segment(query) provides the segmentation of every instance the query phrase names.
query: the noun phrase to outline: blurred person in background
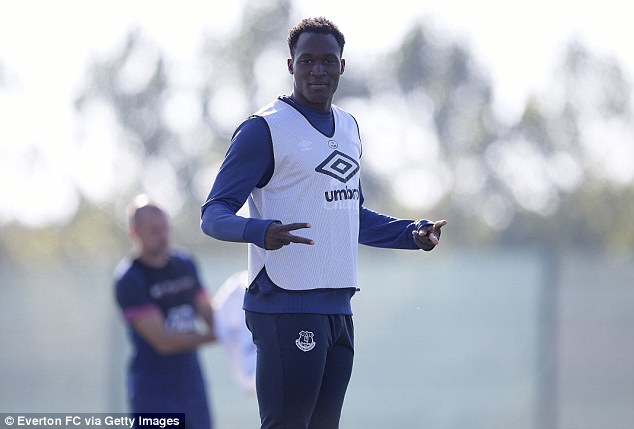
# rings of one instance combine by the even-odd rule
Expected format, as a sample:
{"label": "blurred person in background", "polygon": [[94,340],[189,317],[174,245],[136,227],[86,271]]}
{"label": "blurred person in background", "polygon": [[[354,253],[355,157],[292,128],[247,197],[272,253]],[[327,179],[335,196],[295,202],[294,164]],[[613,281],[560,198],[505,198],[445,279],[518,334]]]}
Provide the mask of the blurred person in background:
{"label": "blurred person in background", "polygon": [[216,335],[226,352],[235,380],[243,391],[248,394],[255,394],[256,347],[245,323],[245,313],[242,307],[245,290],[248,284],[248,275],[246,270],[237,272],[228,277],[213,297],[212,303],[214,312]]}
{"label": "blurred person in background", "polygon": [[128,398],[132,414],[145,413],[186,413],[186,428],[191,429],[212,429],[212,421],[204,377],[199,362],[197,348],[215,340],[212,307],[198,276],[196,264],[187,251],[172,249],[170,224],[167,212],[143,195],[139,195],[129,209],[129,235],[136,245],[136,252],[122,260],[115,269],[115,295],[128,329],[133,352],[128,369]]}
{"label": "blurred person in background", "polygon": [[[332,100],[345,66],[342,56],[345,40],[338,27],[325,18],[308,18],[289,30],[287,70],[294,77],[291,96],[281,96],[244,121],[234,133],[231,144],[202,210],[201,228],[205,234],[220,240],[248,243],[248,287],[243,299],[247,323],[257,347],[256,388],[262,429],[337,429],[353,364],[354,342],[351,299],[357,290],[357,257],[359,244],[386,248],[431,250],[439,243],[440,231],[447,221],[436,221],[399,219],[375,212],[365,207],[360,178],[361,145],[359,128],[354,117],[333,104]],[[238,216],[237,211],[248,201],[249,217]]]}

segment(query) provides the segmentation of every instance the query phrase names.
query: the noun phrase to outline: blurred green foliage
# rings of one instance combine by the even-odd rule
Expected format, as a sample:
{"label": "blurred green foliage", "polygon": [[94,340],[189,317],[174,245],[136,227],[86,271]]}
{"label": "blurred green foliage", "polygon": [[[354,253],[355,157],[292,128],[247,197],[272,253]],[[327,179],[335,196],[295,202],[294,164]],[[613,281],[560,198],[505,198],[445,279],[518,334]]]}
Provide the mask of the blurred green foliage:
{"label": "blurred green foliage", "polygon": [[[552,83],[548,94],[533,94],[517,123],[506,123],[495,111],[493,103],[495,88],[468,48],[434,32],[422,22],[413,26],[394,50],[358,64],[349,65],[335,101],[343,107],[365,105],[369,111],[407,111],[401,127],[420,127],[420,146],[430,137],[439,144],[421,164],[403,153],[393,175],[408,177],[428,168],[429,186],[437,189],[432,205],[407,204],[392,191],[404,182],[391,181],[373,163],[365,163],[364,190],[369,206],[402,217],[448,218],[450,225],[443,237],[450,242],[469,245],[488,244],[542,244],[630,250],[634,242],[634,184],[632,167],[619,162],[619,148],[631,146],[634,125],[631,102],[631,79],[614,59],[597,56],[573,40],[560,64],[554,64]],[[116,172],[108,199],[96,202],[82,186],[76,186],[82,201],[72,221],[33,229],[13,222],[3,225],[0,234],[0,256],[17,260],[49,258],[80,253],[88,257],[121,252],[129,246],[125,232],[124,206],[138,193],[151,191],[161,196],[171,210],[179,240],[191,246],[214,245],[199,232],[199,211],[236,126],[263,103],[290,89],[285,67],[287,30],[293,23],[291,1],[266,1],[244,11],[241,24],[232,35],[221,40],[208,36],[203,44],[196,70],[183,70],[139,30],[132,29],[120,51],[94,61],[87,68],[85,84],[75,101],[79,121],[88,122],[98,105],[115,119],[118,142]],[[365,149],[388,143],[398,153],[400,141],[384,142],[361,126]],[[397,100],[395,106],[380,102],[387,99]],[[355,46],[346,46],[346,53],[354,53]]]}

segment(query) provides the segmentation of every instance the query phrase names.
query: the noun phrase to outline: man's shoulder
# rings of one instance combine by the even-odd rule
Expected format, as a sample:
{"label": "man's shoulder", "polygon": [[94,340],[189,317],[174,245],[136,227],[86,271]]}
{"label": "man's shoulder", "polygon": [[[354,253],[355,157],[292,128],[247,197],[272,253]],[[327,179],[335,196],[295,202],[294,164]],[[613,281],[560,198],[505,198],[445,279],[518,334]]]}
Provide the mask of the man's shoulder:
{"label": "man's shoulder", "polygon": [[126,301],[125,297],[133,296],[146,288],[146,278],[138,264],[135,263],[135,259],[126,257],[121,260],[117,265],[114,271],[114,278],[115,294],[120,304]]}
{"label": "man's shoulder", "polygon": [[337,105],[333,104],[332,103],[331,108],[333,110],[333,114],[335,112],[339,112],[341,115],[346,116],[352,119],[356,122],[356,120],[352,114],[350,112],[343,108]]}
{"label": "man's shoulder", "polygon": [[243,121],[238,127],[236,131],[236,134],[240,133],[241,137],[247,135],[260,134],[268,131],[268,125],[264,117],[256,113],[252,115]]}
{"label": "man's shoulder", "polygon": [[170,258],[173,260],[184,263],[194,263],[194,257],[191,251],[183,248],[173,248],[170,254]]}
{"label": "man's shoulder", "polygon": [[250,118],[258,118],[265,119],[269,117],[274,116],[288,109],[294,110],[293,106],[287,101],[289,97],[280,96],[262,107],[253,114]]}
{"label": "man's shoulder", "polygon": [[188,272],[190,274],[197,275],[198,267],[196,258],[192,252],[186,249],[180,248],[176,248],[172,250],[170,255],[172,270]]}
{"label": "man's shoulder", "polygon": [[113,271],[113,276],[115,281],[118,282],[122,281],[125,278],[135,274],[136,268],[134,262],[134,258],[127,256],[119,261],[115,267]]}

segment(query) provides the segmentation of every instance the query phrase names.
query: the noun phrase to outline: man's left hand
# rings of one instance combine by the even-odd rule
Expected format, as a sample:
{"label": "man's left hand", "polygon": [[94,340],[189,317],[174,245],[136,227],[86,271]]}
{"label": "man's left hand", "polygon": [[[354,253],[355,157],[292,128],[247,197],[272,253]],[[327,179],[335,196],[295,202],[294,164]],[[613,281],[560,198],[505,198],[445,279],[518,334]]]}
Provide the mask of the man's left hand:
{"label": "man's left hand", "polygon": [[440,220],[426,225],[418,230],[412,232],[414,240],[419,247],[420,248],[426,251],[432,250],[435,246],[439,244],[440,231],[442,227],[447,224],[447,220]]}

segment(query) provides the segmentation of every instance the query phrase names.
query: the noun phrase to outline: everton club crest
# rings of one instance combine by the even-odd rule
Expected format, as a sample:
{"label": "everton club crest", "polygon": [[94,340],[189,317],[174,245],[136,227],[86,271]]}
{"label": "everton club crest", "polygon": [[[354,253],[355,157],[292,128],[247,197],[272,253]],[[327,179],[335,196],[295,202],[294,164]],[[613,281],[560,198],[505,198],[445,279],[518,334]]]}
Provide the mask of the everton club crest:
{"label": "everton club crest", "polygon": [[308,352],[314,348],[316,344],[313,338],[314,334],[308,331],[301,331],[299,334],[299,338],[295,340],[295,344],[296,344],[298,348],[304,352]]}

